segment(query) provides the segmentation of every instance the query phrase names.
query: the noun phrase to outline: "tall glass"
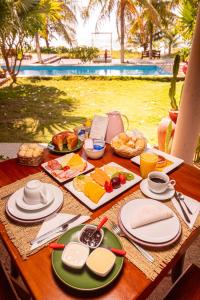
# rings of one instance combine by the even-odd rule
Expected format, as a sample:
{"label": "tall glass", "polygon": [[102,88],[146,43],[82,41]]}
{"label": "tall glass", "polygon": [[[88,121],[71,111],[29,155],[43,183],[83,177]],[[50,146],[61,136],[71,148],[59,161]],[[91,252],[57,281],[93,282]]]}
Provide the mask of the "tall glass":
{"label": "tall glass", "polygon": [[140,173],[142,178],[147,178],[148,174],[153,171],[155,170],[158,159],[158,156],[156,154],[148,152],[143,152],[140,156]]}

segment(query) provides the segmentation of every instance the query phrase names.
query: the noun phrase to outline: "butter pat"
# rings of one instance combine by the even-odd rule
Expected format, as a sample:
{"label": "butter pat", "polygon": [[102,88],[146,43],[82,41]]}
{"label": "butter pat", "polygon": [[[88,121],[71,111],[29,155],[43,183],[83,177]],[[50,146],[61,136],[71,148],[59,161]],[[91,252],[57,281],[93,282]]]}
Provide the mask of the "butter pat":
{"label": "butter pat", "polygon": [[91,253],[87,259],[86,264],[89,269],[96,274],[102,277],[105,277],[112,269],[115,263],[116,257],[110,250],[104,248],[98,247],[100,248],[97,248]]}
{"label": "butter pat", "polygon": [[70,267],[75,269],[79,269],[83,267],[84,266],[89,254],[89,247],[88,247],[85,245],[75,242],[70,242],[70,243],[66,245],[63,251],[61,259],[64,264]]}

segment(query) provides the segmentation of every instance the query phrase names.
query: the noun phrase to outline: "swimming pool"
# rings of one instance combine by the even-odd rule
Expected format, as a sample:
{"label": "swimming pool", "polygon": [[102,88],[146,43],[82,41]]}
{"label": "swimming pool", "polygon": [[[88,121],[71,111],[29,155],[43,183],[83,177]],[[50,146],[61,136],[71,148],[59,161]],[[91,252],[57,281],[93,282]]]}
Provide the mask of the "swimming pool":
{"label": "swimming pool", "polygon": [[64,65],[60,66],[41,66],[22,66],[20,70],[19,75],[24,76],[51,76],[74,75],[83,75],[106,76],[123,76],[146,75],[169,75],[171,74],[160,67],[155,65],[112,65],[106,66],[108,65],[95,66],[97,65],[91,66]]}

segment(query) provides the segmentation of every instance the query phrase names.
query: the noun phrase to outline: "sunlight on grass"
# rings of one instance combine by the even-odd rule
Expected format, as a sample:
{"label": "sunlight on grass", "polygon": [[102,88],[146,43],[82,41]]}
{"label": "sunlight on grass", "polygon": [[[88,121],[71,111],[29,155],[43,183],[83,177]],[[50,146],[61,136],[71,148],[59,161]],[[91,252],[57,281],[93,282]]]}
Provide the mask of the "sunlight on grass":
{"label": "sunlight on grass", "polygon": [[[103,114],[112,110],[117,110],[124,114],[128,117],[130,124],[129,129],[137,128],[142,131],[151,143],[157,143],[157,127],[160,121],[163,117],[167,116],[170,105],[168,95],[169,83],[165,82],[132,80],[123,81],[119,80],[65,80],[57,79],[45,80],[19,79],[19,85],[13,88],[7,87],[1,88],[0,97],[0,106],[4,116],[0,121],[0,142],[22,142],[29,141],[46,142],[50,141],[53,134],[62,130],[68,129],[72,129],[83,122],[85,118],[92,118],[96,114]],[[177,83],[177,99],[179,99],[182,83]]]}

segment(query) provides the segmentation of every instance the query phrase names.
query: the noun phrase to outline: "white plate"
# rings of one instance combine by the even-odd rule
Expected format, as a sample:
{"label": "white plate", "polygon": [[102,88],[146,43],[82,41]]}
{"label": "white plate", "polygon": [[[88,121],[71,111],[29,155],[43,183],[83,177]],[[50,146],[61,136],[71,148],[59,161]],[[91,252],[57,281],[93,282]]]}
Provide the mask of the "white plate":
{"label": "white plate", "polygon": [[[16,199],[16,203],[19,208],[25,210],[30,211],[34,211],[43,209],[50,205],[54,199],[54,193],[52,193],[52,190],[48,190],[47,189],[48,195],[47,193],[48,198],[46,203],[40,203],[32,205],[26,203],[23,199],[23,197],[19,197]],[[47,186],[48,186],[48,184],[44,184]],[[49,192],[51,191],[51,193]]]}
{"label": "white plate", "polygon": [[137,209],[142,205],[154,205],[160,207],[165,205],[155,200],[149,199],[136,199],[126,203],[120,210],[120,216],[122,224],[129,233],[136,238],[149,243],[163,243],[173,239],[178,233],[180,229],[180,224],[179,220],[172,210],[173,216],[174,217],[150,224],[134,229],[131,228],[131,223],[132,215],[133,211]]}
{"label": "white plate", "polygon": [[43,222],[43,221],[54,217],[58,211],[62,208],[62,203],[54,212],[44,217],[35,219],[33,220],[26,220],[15,217],[11,214],[10,213],[7,208],[7,205],[6,208],[6,212],[9,217],[10,218],[15,221],[19,223],[26,224],[33,224]]}
{"label": "white plate", "polygon": [[119,226],[124,234],[131,240],[145,247],[146,247],[157,250],[158,249],[162,249],[171,245],[175,244],[177,240],[178,240],[180,236],[182,231],[180,226],[180,228],[178,234],[172,239],[164,243],[151,243],[145,242],[134,237],[128,232],[122,224],[122,223],[119,217],[118,221],[119,225]]}
{"label": "white plate", "polygon": [[170,199],[174,196],[175,190],[176,189],[167,189],[165,192],[161,193],[153,193],[148,187],[148,179],[144,179],[140,184],[140,188],[143,193],[144,194],[148,197],[149,197],[155,200],[165,200]]}
{"label": "white plate", "polygon": [[24,211],[18,208],[16,204],[16,199],[21,197],[22,199],[23,197],[23,188],[22,188],[18,190],[8,199],[7,204],[7,211],[13,216],[19,219],[24,220],[35,220],[43,218],[53,213],[60,207],[63,202],[63,193],[60,188],[57,187],[51,184],[48,184],[49,187],[54,195],[54,201],[48,206],[44,209],[39,211],[30,212],[28,211]]}
{"label": "white plate", "polygon": [[[78,175],[85,173],[94,169],[94,165],[93,165],[87,161],[82,157],[81,157],[87,164],[87,165],[84,171],[82,172],[80,172],[73,176],[68,177],[70,178],[65,179],[61,179],[51,173],[54,171],[49,170],[48,167],[48,162],[46,162],[41,165],[45,170],[47,172],[55,179],[59,182],[62,183],[70,180]],[[62,163],[65,158],[67,157],[69,160],[74,154],[75,153],[70,153],[55,159],[56,160],[60,163]]]}
{"label": "white plate", "polygon": [[[166,153],[157,149],[153,148],[145,148],[147,149],[143,152],[152,152],[158,155],[160,155],[164,157],[166,159],[172,162],[172,164],[163,168],[162,171],[165,173],[167,173],[171,171],[180,165],[185,161],[179,158]],[[140,165],[140,157],[139,155],[132,158],[131,157],[131,161],[139,165]]]}
{"label": "white plate", "polygon": [[[126,172],[130,173],[134,175],[134,179],[130,181],[126,181],[126,183],[119,188],[117,189],[113,189],[113,192],[109,193],[105,193],[102,197],[97,204],[96,204],[89,199],[83,192],[78,192],[73,186],[73,181],[70,182],[64,185],[67,190],[68,190],[74,195],[82,202],[88,207],[92,210],[94,210],[108,202],[112,199],[119,195],[142,180],[142,178],[136,174],[125,168],[124,168],[120,165],[113,162],[106,164],[115,167],[117,167],[123,169],[124,172]],[[104,165],[100,168],[103,169]]]}

